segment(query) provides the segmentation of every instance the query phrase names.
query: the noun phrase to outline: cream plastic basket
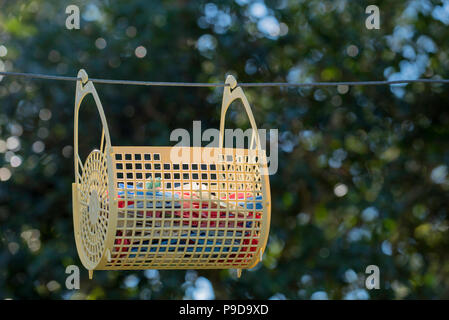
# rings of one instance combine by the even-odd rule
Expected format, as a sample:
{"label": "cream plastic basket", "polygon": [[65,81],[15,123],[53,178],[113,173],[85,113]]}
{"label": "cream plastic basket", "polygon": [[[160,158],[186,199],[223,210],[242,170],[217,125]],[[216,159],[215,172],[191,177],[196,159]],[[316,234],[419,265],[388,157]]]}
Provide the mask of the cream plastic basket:
{"label": "cream plastic basket", "polygon": [[[76,245],[80,259],[92,278],[94,270],[185,269],[237,269],[239,277],[242,269],[252,268],[261,260],[268,238],[271,212],[270,191],[266,155],[261,147],[255,121],[247,99],[233,77],[228,75],[224,89],[220,125],[219,147],[150,147],[112,146],[103,108],[95,88],[84,70],[79,70],[76,88],[74,128],[74,151],[75,181],[73,185],[73,216]],[[92,151],[83,163],[78,152],[78,131],[79,109],[84,97],[89,94],[93,95],[102,123],[102,133],[99,148]],[[241,99],[253,129],[250,149],[223,148],[225,118],[228,107],[236,99]]]}

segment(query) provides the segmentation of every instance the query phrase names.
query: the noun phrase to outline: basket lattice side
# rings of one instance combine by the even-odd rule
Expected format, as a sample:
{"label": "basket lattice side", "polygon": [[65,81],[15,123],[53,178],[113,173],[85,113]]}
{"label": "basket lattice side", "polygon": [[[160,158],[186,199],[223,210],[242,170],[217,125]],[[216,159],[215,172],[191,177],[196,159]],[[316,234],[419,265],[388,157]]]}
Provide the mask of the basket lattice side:
{"label": "basket lattice side", "polygon": [[[113,147],[113,161],[116,201],[118,208],[117,228],[111,260],[104,269],[146,269],[150,268],[165,269],[226,269],[231,268],[244,269],[253,267],[260,259],[265,247],[269,224],[268,177],[260,175],[261,163],[256,159],[265,156],[253,150],[214,148],[183,148],[182,152],[189,156],[182,161],[173,161],[172,152],[177,151],[175,147]],[[207,151],[209,157],[196,158],[196,154]]]}

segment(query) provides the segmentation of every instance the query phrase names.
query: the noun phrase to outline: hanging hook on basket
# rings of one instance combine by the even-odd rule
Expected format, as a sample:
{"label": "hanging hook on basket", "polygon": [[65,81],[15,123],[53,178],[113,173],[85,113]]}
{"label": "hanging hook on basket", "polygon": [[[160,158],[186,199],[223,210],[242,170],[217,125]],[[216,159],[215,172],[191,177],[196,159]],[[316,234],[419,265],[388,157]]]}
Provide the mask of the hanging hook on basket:
{"label": "hanging hook on basket", "polygon": [[84,69],[80,69],[78,73],[78,78],[81,78],[82,83],[85,84],[88,82],[88,77],[87,73]]}
{"label": "hanging hook on basket", "polygon": [[244,93],[242,88],[238,85],[237,81],[234,76],[228,74],[225,83],[229,85],[224,87],[222,104],[220,125],[219,142],[219,149],[223,148],[225,126],[225,121],[226,113],[229,107],[234,100],[240,99],[242,102],[249,119],[252,129],[252,135],[250,145],[250,149],[262,150],[256,122],[249,103]]}
{"label": "hanging hook on basket", "polygon": [[234,90],[237,85],[237,81],[234,76],[230,75],[228,75],[225,82],[227,84],[229,84],[230,89]]}

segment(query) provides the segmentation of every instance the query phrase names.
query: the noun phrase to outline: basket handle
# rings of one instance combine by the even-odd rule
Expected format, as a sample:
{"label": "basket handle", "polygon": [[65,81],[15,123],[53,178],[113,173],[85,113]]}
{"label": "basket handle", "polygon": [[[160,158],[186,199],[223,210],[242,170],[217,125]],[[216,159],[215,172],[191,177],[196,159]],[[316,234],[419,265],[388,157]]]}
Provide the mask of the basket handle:
{"label": "basket handle", "polygon": [[81,176],[79,172],[79,165],[83,166],[82,162],[79,156],[78,149],[78,134],[79,112],[80,107],[83,100],[88,93],[92,94],[96,104],[99,113],[103,128],[102,133],[100,151],[103,152],[106,150],[107,155],[111,146],[110,136],[106,119],[102,105],[97,92],[92,82],[88,80],[88,76],[85,70],[81,69],[78,73],[77,78],[80,79],[76,83],[75,108],[74,113],[74,160],[76,180],[77,185]]}
{"label": "basket handle", "polygon": [[226,113],[231,103],[237,99],[241,99],[253,130],[250,145],[250,149],[254,149],[261,150],[260,139],[256,123],[249,103],[241,87],[237,86],[237,81],[232,75],[228,75],[225,82],[225,83],[229,85],[224,87],[222,106],[221,113],[220,127],[219,142],[219,149],[223,148],[224,136],[224,130]]}

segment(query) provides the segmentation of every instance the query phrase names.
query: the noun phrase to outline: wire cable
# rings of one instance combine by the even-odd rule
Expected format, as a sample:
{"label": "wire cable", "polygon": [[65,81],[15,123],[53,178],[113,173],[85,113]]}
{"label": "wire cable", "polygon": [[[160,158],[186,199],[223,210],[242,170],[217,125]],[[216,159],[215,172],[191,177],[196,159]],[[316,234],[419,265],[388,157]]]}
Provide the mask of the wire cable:
{"label": "wire cable", "polygon": [[294,83],[282,83],[278,82],[268,83],[238,83],[239,86],[244,87],[317,87],[340,86],[365,86],[388,85],[402,84],[413,83],[449,83],[449,79],[410,79],[408,80],[392,80],[370,81],[352,81],[330,82],[316,82]]}
{"label": "wire cable", "polygon": [[[368,86],[389,85],[393,85],[413,83],[435,83],[444,84],[449,83],[449,79],[407,79],[402,80],[391,80],[369,81],[352,81],[330,82],[307,82],[301,83],[279,82],[247,83],[238,83],[238,86],[243,87],[317,87],[342,86]],[[96,83],[110,84],[131,85],[154,86],[177,87],[224,87],[229,86],[229,84],[223,83],[203,83],[181,82],[162,82],[146,81],[124,80],[101,79],[93,78],[89,78],[89,81]],[[25,73],[0,71],[0,76],[16,76],[37,79],[69,81],[77,81],[82,79],[74,77],[50,75],[34,73]]]}

